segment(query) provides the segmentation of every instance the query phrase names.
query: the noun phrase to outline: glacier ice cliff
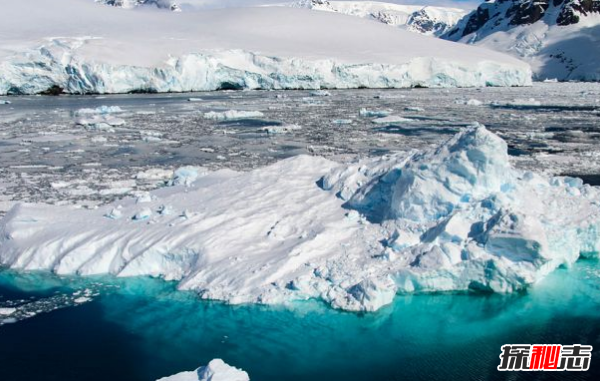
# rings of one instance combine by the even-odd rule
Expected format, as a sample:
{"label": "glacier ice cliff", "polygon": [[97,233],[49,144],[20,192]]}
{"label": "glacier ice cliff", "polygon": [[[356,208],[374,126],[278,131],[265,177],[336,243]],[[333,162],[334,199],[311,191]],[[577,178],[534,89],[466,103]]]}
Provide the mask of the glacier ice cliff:
{"label": "glacier ice cliff", "polygon": [[[78,93],[179,92],[227,89],[302,89],[375,87],[380,88],[429,87],[522,86],[531,84],[531,71],[528,65],[507,55],[476,47],[431,38],[366,20],[335,13],[284,7],[233,8],[192,12],[126,11],[79,0],[23,0],[3,9],[4,22],[0,26],[3,43],[0,47],[0,94]],[[22,22],[23,15],[28,15],[27,22]]]}
{"label": "glacier ice cliff", "polygon": [[64,93],[77,94],[148,92],[184,92],[241,89],[322,89],[373,88],[447,87],[525,86],[530,84],[531,74],[527,68],[490,61],[469,63],[426,57],[412,59],[404,64],[342,64],[333,59],[312,60],[266,56],[242,50],[235,50],[190,54],[171,58],[163,65],[155,67],[120,65],[91,61],[77,57],[75,46],[81,42],[56,39],[41,47],[15,56],[0,63],[0,94],[18,95],[42,93],[57,85]]}
{"label": "glacier ice cliff", "polygon": [[196,291],[202,298],[222,300],[232,303],[277,303],[316,298],[336,308],[357,311],[374,311],[390,303],[397,293],[448,291],[513,292],[529,287],[560,266],[569,266],[582,257],[597,257],[600,250],[600,190],[571,177],[549,177],[511,167],[505,141],[477,123],[431,151],[389,155],[341,165],[319,157],[298,156],[247,173],[198,171],[189,181],[175,182],[141,199],[128,198],[95,210],[37,204],[18,204],[0,222],[0,266],[21,270],[45,270],[61,274],[133,276],[152,276],[177,281],[180,289]]}

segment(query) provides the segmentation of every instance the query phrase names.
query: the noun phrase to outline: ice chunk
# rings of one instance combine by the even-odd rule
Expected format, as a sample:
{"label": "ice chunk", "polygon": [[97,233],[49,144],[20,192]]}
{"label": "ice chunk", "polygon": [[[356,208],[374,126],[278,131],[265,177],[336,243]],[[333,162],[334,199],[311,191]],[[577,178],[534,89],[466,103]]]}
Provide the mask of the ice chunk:
{"label": "ice chunk", "polygon": [[206,366],[198,368],[196,371],[186,372],[179,373],[175,375],[159,379],[158,381],[249,381],[250,379],[247,373],[240,369],[230,366],[220,359],[214,359]]}
{"label": "ice chunk", "polygon": [[309,93],[311,96],[322,97],[327,96],[331,96],[331,94],[329,91],[323,90],[316,90]]}
{"label": "ice chunk", "polygon": [[223,112],[217,112],[213,111],[205,113],[204,116],[205,119],[218,120],[228,120],[243,119],[260,118],[264,116],[263,112],[257,111],[244,111],[231,110]]}
{"label": "ice chunk", "polygon": [[389,116],[392,112],[388,110],[369,110],[365,108],[361,108],[359,111],[359,115],[362,117],[372,117],[381,118]]}
{"label": "ice chunk", "polygon": [[15,308],[9,308],[4,307],[0,308],[0,316],[9,316],[15,313],[18,310]]}
{"label": "ice chunk", "polygon": [[[356,311],[373,311],[391,302],[395,293],[454,291],[514,292],[531,286],[559,267],[571,265],[581,257],[597,257],[600,250],[600,190],[570,177],[551,178],[512,168],[505,140],[476,123],[435,148],[420,152],[399,153],[342,164],[314,156],[297,156],[245,173],[218,171],[195,177],[187,169],[179,178],[190,187],[166,187],[152,193],[146,204],[124,201],[121,213],[149,223],[136,223],[128,218],[113,220],[104,217],[120,204],[113,203],[94,210],[75,210],[69,207],[17,203],[0,222],[0,266],[23,270],[47,270],[61,274],[133,276],[154,276],[178,282],[179,289],[198,291],[202,298],[223,300],[233,303],[283,303],[293,300],[320,299],[334,307]],[[181,216],[162,217],[169,206],[175,213]]]}
{"label": "ice chunk", "polygon": [[479,106],[483,105],[483,102],[479,100],[475,99],[471,98],[473,99],[463,100],[458,100],[454,102],[457,104],[472,106]]}
{"label": "ice chunk", "polygon": [[207,171],[204,167],[186,166],[185,167],[181,167],[175,170],[171,179],[168,183],[169,186],[180,186],[178,185],[190,186],[200,176],[206,174]]}
{"label": "ice chunk", "polygon": [[0,105],[7,105],[11,104],[11,102],[7,100],[4,100],[0,99]]}
{"label": "ice chunk", "polygon": [[94,109],[86,108],[80,109],[75,112],[75,115],[80,116],[82,115],[97,114],[105,115],[113,113],[119,113],[124,111],[118,106],[101,106],[99,107]]}
{"label": "ice chunk", "polygon": [[152,210],[149,208],[144,208],[134,215],[132,219],[137,221],[141,221],[149,219],[152,215]]}
{"label": "ice chunk", "polygon": [[290,124],[289,125],[275,126],[268,126],[261,128],[261,131],[263,131],[269,134],[278,134],[289,133],[298,130],[302,129],[302,127],[298,125]]}
{"label": "ice chunk", "polygon": [[405,118],[398,116],[390,115],[390,116],[374,119],[373,118],[372,123],[377,124],[388,124],[403,123],[407,123],[412,122],[412,120],[407,118]]}

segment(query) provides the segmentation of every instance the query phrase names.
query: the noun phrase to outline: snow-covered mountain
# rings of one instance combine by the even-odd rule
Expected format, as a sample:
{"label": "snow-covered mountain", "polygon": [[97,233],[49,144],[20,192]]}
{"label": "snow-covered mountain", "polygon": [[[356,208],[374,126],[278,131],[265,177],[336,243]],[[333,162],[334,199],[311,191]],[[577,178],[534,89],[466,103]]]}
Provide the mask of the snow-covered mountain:
{"label": "snow-covered mountain", "polygon": [[136,8],[142,6],[153,6],[162,9],[168,9],[174,11],[181,11],[180,7],[175,1],[169,0],[94,0],[98,3],[101,3],[107,5],[123,8],[130,9]]}
{"label": "snow-covered mountain", "polygon": [[198,91],[225,89],[283,89],[432,87],[517,86],[530,84],[530,69],[526,64],[509,56],[478,48],[427,37],[359,18],[332,13],[282,7],[235,8],[193,12],[145,12],[123,11],[91,2],[78,0],[23,0],[3,9],[4,22],[0,23],[0,94],[30,94],[58,88],[70,93],[125,93],[135,91],[163,92]]}
{"label": "snow-covered mountain", "polygon": [[402,5],[382,2],[362,1],[339,1],[317,0],[302,0],[287,5],[292,7],[305,8],[316,10],[334,12],[375,20],[388,25],[397,26],[408,30],[426,35],[431,35],[438,36],[446,32],[454,26],[467,13],[464,9],[415,5]]}
{"label": "snow-covered mountain", "polygon": [[484,46],[498,51],[510,53],[531,63],[537,79],[556,78],[563,80],[600,80],[600,0],[488,0],[466,17],[441,38]]}

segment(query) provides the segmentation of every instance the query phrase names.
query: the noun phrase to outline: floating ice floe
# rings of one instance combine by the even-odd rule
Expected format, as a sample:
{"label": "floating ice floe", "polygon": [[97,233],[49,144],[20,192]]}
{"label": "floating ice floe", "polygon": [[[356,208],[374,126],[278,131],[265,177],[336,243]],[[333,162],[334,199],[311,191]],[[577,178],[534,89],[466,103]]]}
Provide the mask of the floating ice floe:
{"label": "floating ice floe", "polygon": [[348,125],[353,123],[353,120],[351,119],[335,119],[331,121],[333,124],[342,125]]}
{"label": "floating ice floe", "polygon": [[0,315],[3,316],[9,316],[15,313],[18,310],[15,308],[10,308],[2,307],[4,308],[0,308]]}
{"label": "floating ice floe", "polygon": [[247,373],[244,371],[228,365],[222,359],[214,359],[206,366],[201,367],[194,371],[186,372],[182,372],[175,375],[159,379],[158,381],[249,381],[250,379]]}
{"label": "floating ice floe", "polygon": [[500,103],[496,102],[491,105],[495,106],[499,106],[518,107],[535,107],[542,106],[542,102],[537,100],[534,98],[529,98],[527,99],[514,99],[513,101],[504,103]]}
{"label": "floating ice floe", "polygon": [[80,109],[75,112],[75,115],[81,116],[82,115],[99,114],[104,115],[114,113],[119,113],[124,111],[118,106],[101,106],[93,109],[89,108],[84,108]]}
{"label": "floating ice floe", "polygon": [[0,105],[7,105],[11,104],[11,102],[7,100],[1,100],[0,98]]}
{"label": "floating ice floe", "polygon": [[412,120],[410,119],[399,116],[390,115],[385,117],[374,119],[371,122],[375,124],[386,124],[403,123],[412,122]]}
{"label": "floating ice floe", "polygon": [[386,110],[369,110],[365,108],[363,108],[359,110],[359,116],[371,118],[371,117],[380,118],[386,117],[390,115],[392,111]]}
{"label": "floating ice floe", "polygon": [[206,119],[217,120],[228,120],[243,119],[260,118],[264,116],[263,112],[257,111],[244,111],[231,110],[223,112],[216,112],[212,111],[206,113],[202,116]]}
{"label": "floating ice floe", "polygon": [[269,134],[275,134],[290,133],[294,131],[300,130],[303,128],[302,127],[298,125],[290,124],[291,125],[273,126],[268,126],[261,128],[261,131],[263,131]]}
{"label": "floating ice floe", "polygon": [[[49,270],[61,274],[135,276],[154,276],[177,281],[180,289],[195,290],[203,298],[239,303],[283,303],[311,298],[321,299],[335,308],[356,311],[374,311],[392,302],[396,293],[459,291],[511,292],[528,288],[560,266],[569,266],[582,257],[597,257],[600,250],[600,190],[584,184],[579,178],[549,177],[512,168],[504,141],[481,125],[473,125],[431,151],[389,155],[341,165],[320,157],[298,156],[244,174],[225,170],[188,177],[187,186],[166,187],[153,192],[148,203],[138,204],[134,198],[119,200],[121,214],[137,218],[104,218],[117,204],[107,205],[94,210],[36,204],[17,204],[0,222],[0,266],[23,270]],[[159,213],[167,204],[175,213]],[[151,224],[137,222],[151,217]]]}
{"label": "floating ice floe", "polygon": [[115,131],[113,127],[122,126],[126,124],[124,120],[120,118],[114,117],[108,114],[101,114],[99,115],[95,115],[91,117],[81,117],[76,120],[76,124],[84,127],[90,130],[95,130],[109,132],[113,132]]}
{"label": "floating ice floe", "polygon": [[462,99],[460,100],[456,100],[455,103],[461,105],[475,106],[479,106],[483,105],[483,102],[479,100],[475,99],[462,100]]}
{"label": "floating ice floe", "polygon": [[329,91],[323,90],[314,90],[316,91],[311,91],[309,94],[312,96],[322,97],[325,96],[331,96],[331,94]]}

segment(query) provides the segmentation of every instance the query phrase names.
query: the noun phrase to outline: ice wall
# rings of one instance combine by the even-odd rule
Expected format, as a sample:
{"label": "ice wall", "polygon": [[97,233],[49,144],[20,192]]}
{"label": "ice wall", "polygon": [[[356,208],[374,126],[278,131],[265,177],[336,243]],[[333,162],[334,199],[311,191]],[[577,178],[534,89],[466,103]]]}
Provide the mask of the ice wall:
{"label": "ice wall", "polygon": [[310,89],[445,87],[525,86],[531,83],[531,74],[527,66],[489,61],[476,61],[469,63],[437,58],[415,58],[408,60],[406,64],[354,64],[340,63],[333,59],[315,60],[267,56],[241,50],[229,50],[190,54],[172,58],[164,64],[156,67],[149,67],[111,64],[79,57],[76,52],[82,41],[78,39],[54,39],[42,47],[21,54],[17,54],[0,63],[0,94],[36,94],[45,92],[55,86],[61,91],[74,94],[148,92],[184,92],[235,89]]}

